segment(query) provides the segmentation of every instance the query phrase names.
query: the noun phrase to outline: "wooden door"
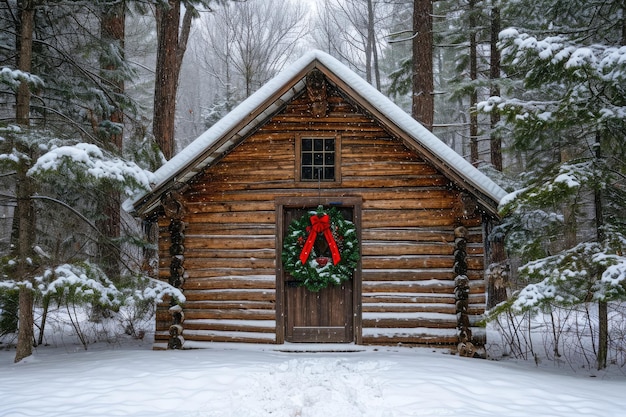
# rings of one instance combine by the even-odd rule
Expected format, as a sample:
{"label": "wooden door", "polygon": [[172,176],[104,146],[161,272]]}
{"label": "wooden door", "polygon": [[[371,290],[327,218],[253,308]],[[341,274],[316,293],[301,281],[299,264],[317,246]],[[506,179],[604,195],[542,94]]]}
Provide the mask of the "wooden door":
{"label": "wooden door", "polygon": [[[284,337],[286,342],[346,343],[355,341],[353,293],[354,289],[354,279],[345,282],[339,286],[330,286],[317,292],[312,292],[299,285],[295,279],[285,272],[282,272],[282,285],[284,292],[283,301],[284,327]],[[283,213],[283,233],[286,233],[292,220],[297,219],[317,207],[304,207],[302,208],[284,208]],[[338,207],[346,220],[354,221],[354,207]]]}

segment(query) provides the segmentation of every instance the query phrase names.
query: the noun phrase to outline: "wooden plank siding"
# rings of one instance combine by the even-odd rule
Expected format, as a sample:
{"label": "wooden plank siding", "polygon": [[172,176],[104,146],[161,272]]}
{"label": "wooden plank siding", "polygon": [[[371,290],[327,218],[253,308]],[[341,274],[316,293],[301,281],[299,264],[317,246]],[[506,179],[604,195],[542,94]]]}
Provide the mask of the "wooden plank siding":
{"label": "wooden plank siding", "polygon": [[[309,115],[307,94],[295,97],[286,107],[224,157],[191,181],[183,195],[186,209],[184,265],[186,278],[183,288],[187,300],[184,306],[184,337],[186,341],[276,342],[276,247],[276,224],[275,199],[279,197],[358,196],[362,198],[361,246],[362,262],[362,342],[366,344],[410,343],[427,344],[452,344],[457,342],[453,265],[454,227],[465,226],[469,232],[467,249],[468,275],[471,282],[469,313],[473,321],[485,310],[484,253],[482,217],[480,212],[465,216],[460,205],[460,191],[441,173],[334,90],[329,88],[329,111],[326,117],[315,118]],[[341,183],[300,182],[296,178],[295,142],[297,135],[325,136],[341,134]],[[170,265],[168,219],[163,216],[159,220],[159,278],[167,280]],[[168,332],[167,311],[162,306],[157,314],[157,342],[166,342]]]}

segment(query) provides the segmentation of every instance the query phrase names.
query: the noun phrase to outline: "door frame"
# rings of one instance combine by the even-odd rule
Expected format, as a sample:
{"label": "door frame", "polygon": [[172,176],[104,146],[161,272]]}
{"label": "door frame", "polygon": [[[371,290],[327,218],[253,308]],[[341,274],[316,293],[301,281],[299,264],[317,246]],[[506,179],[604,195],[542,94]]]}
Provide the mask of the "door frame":
{"label": "door frame", "polygon": [[362,256],[361,223],[362,197],[346,197],[338,196],[336,197],[279,197],[275,198],[276,216],[276,238],[275,249],[276,255],[275,259],[276,269],[276,344],[285,344],[285,316],[284,312],[285,302],[285,289],[281,254],[282,250],[284,230],[284,213],[286,209],[312,207],[319,205],[342,207],[348,207],[353,209],[353,222],[356,228],[359,245],[359,258],[352,282],[353,312],[354,344],[362,344],[362,297],[361,260]]}

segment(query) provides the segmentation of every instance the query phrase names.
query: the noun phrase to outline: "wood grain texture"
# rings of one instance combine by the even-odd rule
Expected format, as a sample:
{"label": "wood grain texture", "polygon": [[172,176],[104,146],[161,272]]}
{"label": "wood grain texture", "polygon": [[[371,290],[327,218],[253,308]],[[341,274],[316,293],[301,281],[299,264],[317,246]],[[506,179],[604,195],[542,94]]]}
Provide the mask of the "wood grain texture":
{"label": "wood grain texture", "polygon": [[[311,118],[306,94],[295,97],[285,108],[223,158],[190,181],[185,192],[185,282],[183,288],[186,299],[184,340],[274,343],[282,330],[275,327],[282,312],[276,308],[276,272],[280,265],[280,248],[276,248],[277,219],[276,198],[333,197],[338,201],[345,197],[357,196],[362,199],[360,230],[362,281],[358,293],[363,326],[355,329],[364,344],[396,344],[453,345],[457,343],[454,295],[454,229],[459,226],[467,227],[467,275],[471,284],[467,312],[473,320],[485,311],[483,213],[464,214],[460,201],[461,189],[432,165],[331,87],[328,92],[328,110],[325,117]],[[341,134],[340,182],[324,183],[296,181],[296,137]],[[167,279],[169,272],[169,220],[162,215],[159,219],[159,279]],[[160,306],[157,312],[157,341],[167,340],[168,313]]]}

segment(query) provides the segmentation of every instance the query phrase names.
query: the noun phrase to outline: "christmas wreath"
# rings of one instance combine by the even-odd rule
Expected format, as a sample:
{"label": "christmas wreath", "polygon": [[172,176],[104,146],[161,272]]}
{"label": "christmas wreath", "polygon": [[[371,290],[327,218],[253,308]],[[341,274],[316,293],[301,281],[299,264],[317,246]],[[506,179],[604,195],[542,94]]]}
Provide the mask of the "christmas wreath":
{"label": "christmas wreath", "polygon": [[352,278],[353,272],[357,265],[359,258],[359,248],[356,229],[353,223],[345,219],[335,207],[325,211],[320,206],[317,211],[313,211],[291,222],[283,243],[282,261],[285,270],[301,285],[312,291],[316,292],[332,284],[337,285]]}

